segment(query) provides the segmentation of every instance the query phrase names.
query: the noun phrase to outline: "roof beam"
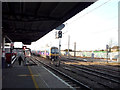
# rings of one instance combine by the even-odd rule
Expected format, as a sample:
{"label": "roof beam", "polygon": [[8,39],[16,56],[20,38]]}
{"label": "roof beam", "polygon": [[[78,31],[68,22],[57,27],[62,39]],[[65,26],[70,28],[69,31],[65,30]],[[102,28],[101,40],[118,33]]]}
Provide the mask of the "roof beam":
{"label": "roof beam", "polygon": [[[45,17],[46,16],[34,17],[34,16],[30,16],[30,15],[27,16],[27,15],[22,15],[22,18],[21,15],[14,15],[14,16],[12,16],[13,18],[5,18],[4,15],[8,15],[8,14],[3,14],[3,16],[5,21],[24,21],[24,22],[30,22],[30,21],[50,21],[50,20],[53,20],[53,21],[60,21],[61,20],[61,18],[54,18],[54,17]],[[15,19],[15,18],[17,18]],[[16,19],[18,19],[16,20]],[[11,16],[11,15],[10,16]]]}

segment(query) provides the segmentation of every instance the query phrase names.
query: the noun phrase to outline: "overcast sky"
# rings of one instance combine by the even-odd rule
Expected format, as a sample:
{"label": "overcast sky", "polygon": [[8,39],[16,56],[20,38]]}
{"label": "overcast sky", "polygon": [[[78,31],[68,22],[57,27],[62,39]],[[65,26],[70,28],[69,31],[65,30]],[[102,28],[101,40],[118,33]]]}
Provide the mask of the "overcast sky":
{"label": "overcast sky", "polygon": [[[113,45],[117,45],[118,41],[118,1],[120,1],[120,0],[99,0],[93,4],[76,15],[64,23],[65,24],[65,28],[61,31],[65,34],[63,34],[63,38],[61,40],[61,49],[63,50],[67,48],[68,48],[68,34],[70,37],[70,49],[74,49],[74,42],[76,42],[76,46],[77,50],[86,50],[105,49],[107,44],[112,40],[113,44]],[[40,49],[46,46],[46,45],[53,46],[57,46],[57,48],[59,44],[59,40],[57,39],[55,39],[55,34],[56,30],[54,30],[52,31],[37,41],[32,43],[30,47],[32,48],[30,49]]]}

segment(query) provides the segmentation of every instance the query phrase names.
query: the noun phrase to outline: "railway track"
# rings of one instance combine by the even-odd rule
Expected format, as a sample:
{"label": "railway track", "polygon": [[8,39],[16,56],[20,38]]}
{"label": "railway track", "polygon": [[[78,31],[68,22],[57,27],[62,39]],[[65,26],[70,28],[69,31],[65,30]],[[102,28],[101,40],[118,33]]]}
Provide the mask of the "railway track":
{"label": "railway track", "polygon": [[[112,79],[103,75],[98,74],[97,72],[95,73],[95,72],[91,72],[92,71],[86,70],[84,68],[81,69],[81,68],[78,67],[76,68],[76,66],[71,68],[70,67],[67,67],[67,66],[63,67],[65,69],[73,73],[75,73],[80,76],[80,75],[89,79],[96,82],[97,83],[104,86],[105,87],[109,88],[109,89],[112,89],[112,88],[118,88],[118,87],[120,88],[119,85],[120,85],[120,82],[118,81],[119,79],[118,80]],[[101,80],[101,81],[98,80]],[[87,75],[87,74],[89,74]],[[88,76],[88,75],[90,75]],[[115,87],[115,86],[117,86]],[[81,73],[82,73],[82,74]],[[85,73],[85,74],[84,74]],[[102,82],[101,82],[102,81]],[[108,83],[107,82],[108,82]]]}
{"label": "railway track", "polygon": [[[98,70],[94,70],[94,69],[89,68],[85,66],[70,65],[70,66],[76,67],[79,70],[83,69],[83,70],[89,71],[93,73],[93,75],[95,75],[99,77],[102,77],[105,79],[112,81],[112,82],[115,82],[120,84],[120,81],[117,81],[120,80],[120,76],[117,75],[115,75],[101,71]],[[98,74],[100,74],[98,75]],[[99,76],[100,75],[100,76]],[[108,78],[109,77],[109,78]]]}
{"label": "railway track", "polygon": [[60,77],[66,82],[74,88],[72,89],[85,89],[92,90],[92,88],[86,85],[75,79],[70,76],[55,68],[49,65],[44,63],[36,58],[32,58],[31,60],[35,63],[38,64],[39,63],[43,65],[51,70]]}
{"label": "railway track", "polygon": [[[103,68],[103,69],[102,71],[102,66],[100,70],[99,67],[95,68],[96,67],[93,68],[92,66],[82,65],[74,65],[70,64],[72,65],[68,65],[73,67],[69,68],[70,67],[65,68],[63,68],[70,71],[76,73],[73,69],[72,71],[71,68],[75,68],[78,70],[77,72],[81,71],[82,72],[86,73],[92,76],[95,76],[102,79],[107,80],[104,82],[114,83],[111,87],[111,84],[107,84],[109,85],[106,84],[105,86],[105,84],[97,82],[100,84],[106,87],[111,88],[120,88],[120,80],[119,82],[120,78],[119,74],[120,76],[120,71],[119,70],[115,70],[114,72],[114,70],[110,70],[107,68]],[[107,70],[110,72],[109,74],[107,71]],[[114,84],[116,87],[113,87]],[[92,81],[97,81],[95,80],[94,80]],[[78,72],[77,74],[79,75]]]}
{"label": "railway track", "polygon": [[[86,79],[86,81],[90,81],[94,82],[94,85],[98,85],[100,87],[101,85],[103,89],[103,87],[106,89],[114,89],[119,87],[116,85],[120,85],[120,82],[118,81],[120,78],[119,76],[114,75],[99,71],[100,70],[94,70],[93,68],[85,67],[84,65],[80,66],[74,65],[69,65],[61,64],[63,65],[59,68],[58,68],[53,65],[53,66],[46,64],[42,62],[37,58],[34,58],[37,60],[35,60],[36,62],[34,63],[38,63],[38,62],[42,64],[46,67],[53,71],[54,71],[55,75],[56,73],[59,77],[63,77],[61,78],[75,88],[82,88],[93,89],[95,88],[85,83],[81,80],[80,81],[78,77],[78,79],[72,76],[73,74],[77,74],[75,75],[80,76]],[[68,72],[71,72],[72,75],[70,75],[67,73],[66,74],[66,70]],[[102,81],[100,81],[98,80],[102,79]],[[97,79],[92,78],[94,77]],[[59,72],[59,76],[58,74]],[[88,76],[89,74],[89,78]],[[67,76],[67,80],[66,78]],[[76,83],[77,81],[77,85]],[[84,75],[85,74],[87,75]]]}
{"label": "railway track", "polygon": [[79,76],[82,76],[83,78],[87,78],[87,81],[91,81],[94,82],[94,85],[99,85],[97,87],[99,88],[112,89],[109,85],[103,84],[103,83],[90,78],[86,75],[82,75],[83,73],[82,74],[78,72],[75,71],[77,70],[72,70],[69,68],[63,67],[64,69],[70,71],[70,72],[75,74]]}
{"label": "railway track", "polygon": [[[120,70],[119,69],[117,70],[113,69],[115,70],[108,68],[104,68],[104,66],[100,66],[90,65],[72,65],[70,66],[78,67],[82,69],[88,70],[94,72],[98,73],[102,75],[108,76],[114,79],[120,80]],[[64,63],[63,62],[63,64],[64,64]],[[114,75],[113,76],[113,74],[114,74]]]}
{"label": "railway track", "polygon": [[[100,70],[104,70],[105,71],[114,73],[119,72],[120,74],[120,70],[118,66],[117,64],[117,66],[107,65],[90,65],[85,67],[88,67]],[[82,60],[78,60],[74,59],[75,60],[71,59],[66,59],[62,58],[62,62],[82,62],[80,61],[84,62],[85,62],[85,61],[81,59]],[[86,65],[82,64],[80,65],[84,65],[84,66]],[[117,69],[117,67],[118,67],[118,68]],[[110,68],[111,68],[111,69],[110,70]]]}
{"label": "railway track", "polygon": [[[100,70],[104,70],[105,71],[114,73],[119,72],[120,74],[120,69],[117,68],[116,70],[114,66],[110,66],[106,65],[108,66],[102,65],[102,68],[101,65],[90,65],[87,67],[96,68]],[[111,69],[110,70],[110,68],[111,68]]]}

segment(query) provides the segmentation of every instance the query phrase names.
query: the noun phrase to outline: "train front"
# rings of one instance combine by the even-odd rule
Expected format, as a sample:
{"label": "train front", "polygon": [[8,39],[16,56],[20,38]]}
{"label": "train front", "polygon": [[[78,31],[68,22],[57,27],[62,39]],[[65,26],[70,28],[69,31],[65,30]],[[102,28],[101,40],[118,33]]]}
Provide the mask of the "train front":
{"label": "train front", "polygon": [[58,48],[56,47],[51,47],[51,51],[50,54],[51,52],[50,58],[51,56],[51,61],[52,59],[57,60],[59,56]]}

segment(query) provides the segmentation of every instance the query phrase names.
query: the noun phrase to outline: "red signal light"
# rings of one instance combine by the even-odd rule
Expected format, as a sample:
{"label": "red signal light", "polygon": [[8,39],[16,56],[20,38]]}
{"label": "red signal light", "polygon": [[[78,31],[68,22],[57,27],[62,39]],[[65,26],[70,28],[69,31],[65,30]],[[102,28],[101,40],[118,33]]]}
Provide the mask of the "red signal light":
{"label": "red signal light", "polygon": [[23,46],[23,50],[24,50],[28,47],[25,46]]}

